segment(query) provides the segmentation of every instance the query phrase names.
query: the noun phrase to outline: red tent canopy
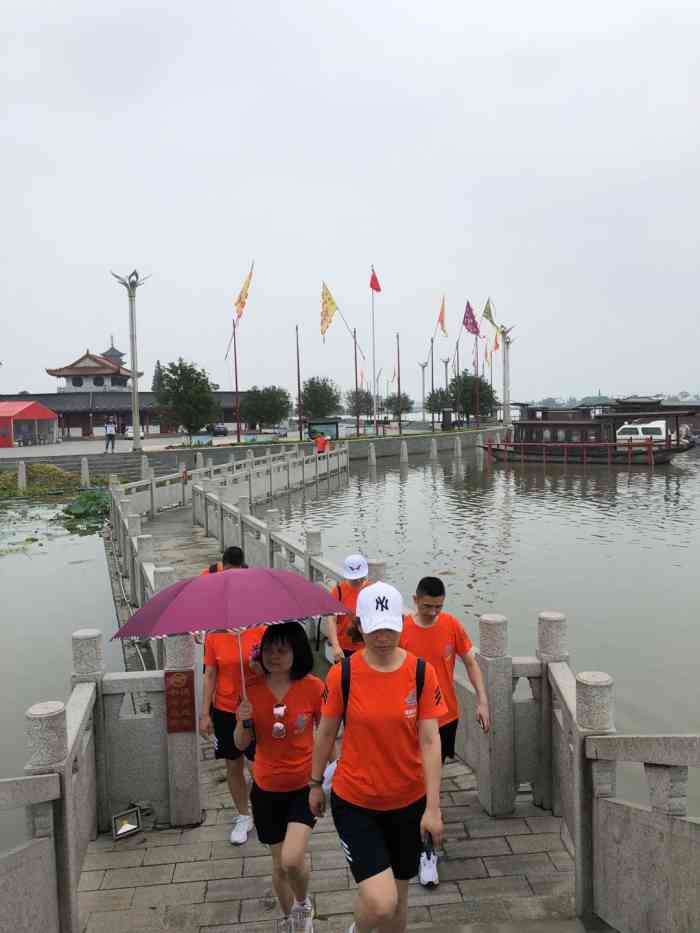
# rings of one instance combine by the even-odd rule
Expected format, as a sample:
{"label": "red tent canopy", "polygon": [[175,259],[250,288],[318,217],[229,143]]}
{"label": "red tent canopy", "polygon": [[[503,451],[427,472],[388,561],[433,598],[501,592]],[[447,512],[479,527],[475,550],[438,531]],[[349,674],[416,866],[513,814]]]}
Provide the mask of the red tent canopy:
{"label": "red tent canopy", "polygon": [[58,415],[39,402],[0,401],[0,418],[8,417],[23,420],[48,420],[57,419]]}

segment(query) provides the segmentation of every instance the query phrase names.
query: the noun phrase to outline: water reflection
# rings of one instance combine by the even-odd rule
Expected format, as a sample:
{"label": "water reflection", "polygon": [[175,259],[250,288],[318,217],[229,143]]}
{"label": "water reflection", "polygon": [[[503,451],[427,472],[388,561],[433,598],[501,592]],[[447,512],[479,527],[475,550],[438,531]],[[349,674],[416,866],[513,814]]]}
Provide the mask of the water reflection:
{"label": "water reflection", "polygon": [[[408,467],[380,460],[376,468],[354,468],[348,487],[314,497],[293,496],[284,504],[283,525],[300,537],[305,523],[322,529],[324,553],[337,562],[355,548],[386,561],[388,578],[409,598],[419,577],[431,572],[443,575],[448,588],[448,604],[475,636],[476,618],[485,611],[499,611],[510,617],[510,653],[531,654],[535,651],[537,611],[552,607],[566,612],[570,620],[570,650],[577,669],[604,669],[616,679],[616,717],[618,729],[693,733],[699,730],[697,678],[700,636],[696,619],[698,604],[695,559],[700,543],[700,508],[697,497],[700,455],[690,451],[669,466],[655,470],[532,464],[479,466],[476,454],[436,462],[412,460]],[[695,810],[700,813],[699,794],[694,789]]]}

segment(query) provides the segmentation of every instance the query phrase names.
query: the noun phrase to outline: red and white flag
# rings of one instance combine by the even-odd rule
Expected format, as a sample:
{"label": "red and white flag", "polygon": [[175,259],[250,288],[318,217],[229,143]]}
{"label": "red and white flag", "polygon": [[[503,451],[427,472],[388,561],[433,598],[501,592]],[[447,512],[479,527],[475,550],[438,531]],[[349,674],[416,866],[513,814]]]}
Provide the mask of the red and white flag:
{"label": "red and white flag", "polygon": [[371,268],[371,276],[369,286],[372,291],[379,292],[382,290],[376,273],[373,266]]}
{"label": "red and white flag", "polygon": [[468,332],[476,336],[480,335],[479,326],[475,316],[474,311],[469,301],[467,301],[463,319],[463,325]]}

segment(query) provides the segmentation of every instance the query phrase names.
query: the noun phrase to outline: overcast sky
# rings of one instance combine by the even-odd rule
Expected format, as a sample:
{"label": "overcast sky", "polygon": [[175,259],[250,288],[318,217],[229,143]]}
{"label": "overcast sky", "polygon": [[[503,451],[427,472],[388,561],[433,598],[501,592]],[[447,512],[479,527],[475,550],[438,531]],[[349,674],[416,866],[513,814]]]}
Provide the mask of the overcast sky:
{"label": "overcast sky", "polygon": [[[153,364],[183,356],[205,367],[223,389],[233,385],[224,354],[231,330],[231,305],[252,258],[256,271],[240,333],[240,387],[276,383],[295,388],[294,326],[301,326],[303,376],[330,375],[345,389],[353,382],[352,342],[337,315],[324,346],[319,335],[320,287],[323,278],[369,352],[369,264],[375,264],[383,289],[376,302],[377,368],[392,374],[396,331],[401,334],[403,386],[420,398],[420,368],[445,293],[449,337],[436,341],[436,384],[443,370],[437,359],[452,354],[467,297],[479,312],[490,294],[498,320],[514,327],[511,394],[515,400],[562,394],[700,391],[698,326],[700,6],[696,2],[624,0],[578,4],[555,2],[323,2],[95,4],[86,0],[7,0],[3,5],[2,312],[0,392],[53,390],[56,382],[43,369],[67,364],[87,349],[104,352],[113,332],[117,347],[128,352],[127,299],[108,271],[152,273],[137,302],[142,387],[150,388]],[[470,358],[470,340],[462,340],[462,361]]]}

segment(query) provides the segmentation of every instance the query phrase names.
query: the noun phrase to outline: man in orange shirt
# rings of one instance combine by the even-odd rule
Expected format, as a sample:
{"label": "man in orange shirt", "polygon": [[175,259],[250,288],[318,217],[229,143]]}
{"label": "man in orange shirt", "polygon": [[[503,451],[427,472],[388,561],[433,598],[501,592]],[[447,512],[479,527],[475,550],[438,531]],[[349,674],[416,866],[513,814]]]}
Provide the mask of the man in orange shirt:
{"label": "man in orange shirt", "polygon": [[[444,830],[440,808],[440,747],[438,721],[446,711],[434,668],[399,647],[403,613],[402,595],[392,586],[379,582],[362,589],[356,605],[365,645],[342,664],[334,665],[328,674],[311,770],[309,803],[314,816],[321,816],[325,809],[323,777],[342,718],[345,722],[342,753],[332,780],[331,806],[333,818],[352,874],[359,887],[352,933],[369,933],[374,930],[404,933],[407,921],[408,882],[418,871],[423,836],[430,836],[438,846]],[[350,676],[347,705],[343,688],[343,665]]]}
{"label": "man in orange shirt", "polygon": [[246,568],[243,551],[239,546],[230,546],[224,550],[221,560],[214,563],[200,573],[200,575],[206,575],[232,569]]}
{"label": "man in orange shirt", "polygon": [[[452,615],[443,611],[446,594],[443,581],[436,577],[425,577],[418,582],[414,599],[416,610],[415,616],[406,616],[400,643],[401,647],[433,664],[448,711],[439,720],[442,762],[455,756],[455,742],[459,719],[459,707],[454,682],[454,672],[457,655],[462,659],[477,697],[476,719],[485,733],[490,729],[490,722],[488,701],[480,668],[475,658],[472,643],[462,624]],[[427,886],[433,886],[439,883],[437,872],[437,856],[424,853],[421,860],[420,881]]]}
{"label": "man in orange shirt", "polygon": [[345,579],[340,583],[333,586],[330,591],[348,610],[347,614],[327,617],[326,621],[328,640],[333,651],[334,661],[339,661],[350,656],[353,652],[362,647],[362,642],[352,640],[352,627],[357,624],[356,619],[356,610],[357,600],[360,592],[368,583],[368,566],[366,558],[361,554],[354,554],[347,557],[344,562],[343,572]]}

